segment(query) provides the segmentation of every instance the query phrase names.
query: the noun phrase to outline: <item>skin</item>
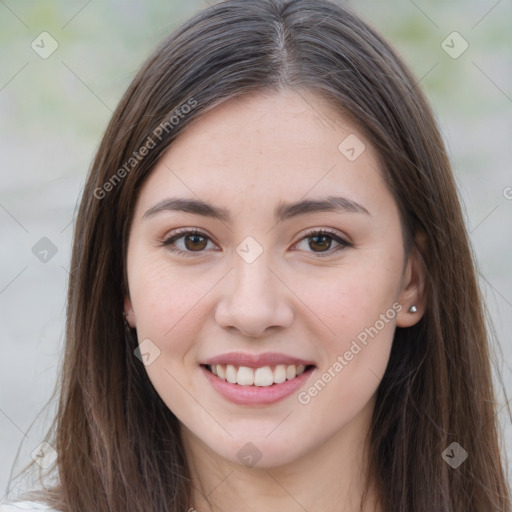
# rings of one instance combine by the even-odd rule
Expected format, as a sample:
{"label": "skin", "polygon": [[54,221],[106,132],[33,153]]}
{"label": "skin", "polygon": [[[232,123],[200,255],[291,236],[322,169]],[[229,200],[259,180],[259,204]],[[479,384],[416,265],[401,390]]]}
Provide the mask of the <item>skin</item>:
{"label": "skin", "polygon": [[[129,324],[137,329],[139,343],[148,338],[160,349],[160,355],[145,368],[156,391],[182,423],[182,436],[193,477],[195,491],[191,505],[200,512],[212,510],[236,511],[243,496],[244,510],[258,511],[341,510],[349,512],[358,510],[366,464],[364,438],[369,428],[375,393],[386,368],[396,326],[407,327],[419,321],[424,311],[423,269],[416,249],[405,256],[398,208],[384,181],[375,151],[361,132],[333,111],[322,98],[312,93],[289,91],[227,100],[198,119],[168,149],[145,183],[138,198],[130,234],[127,263],[129,293],[124,302]],[[273,350],[315,362],[316,368],[300,391],[307,390],[345,353],[365,328],[371,326],[397,302],[404,308],[377,333],[329,383],[306,404],[298,402],[297,392],[275,404],[263,406],[240,406],[227,401],[210,386],[199,366],[207,358],[235,350],[255,354]],[[278,202],[317,198],[337,194],[361,203],[369,212],[317,212],[276,223],[272,214]],[[162,200],[172,196],[201,199],[229,210],[233,220],[226,222],[190,213],[165,211],[143,218],[144,213]],[[198,228],[209,238],[201,244],[186,237],[175,242],[175,248],[190,252],[191,257],[177,255],[161,243],[179,228]],[[355,134],[367,149],[355,161],[349,161],[337,148],[349,134]],[[304,234],[310,228],[332,230],[354,245],[335,251],[339,245],[333,238],[316,244]],[[254,238],[264,250],[256,260],[248,264],[235,250],[248,235]],[[258,448],[262,458],[252,467],[243,466],[236,454],[249,441]],[[371,492],[367,510],[372,510],[378,498]],[[412,303],[419,309],[414,315],[407,311]]]}

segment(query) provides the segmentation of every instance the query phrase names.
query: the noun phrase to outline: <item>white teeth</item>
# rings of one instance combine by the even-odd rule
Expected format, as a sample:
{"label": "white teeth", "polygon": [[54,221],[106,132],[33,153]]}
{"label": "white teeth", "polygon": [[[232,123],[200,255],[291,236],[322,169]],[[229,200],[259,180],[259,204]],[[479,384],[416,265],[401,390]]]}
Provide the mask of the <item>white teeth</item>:
{"label": "white teeth", "polygon": [[296,377],[296,371],[297,369],[295,365],[288,365],[286,369],[286,376],[287,380],[290,380]]}
{"label": "white teeth", "polygon": [[[225,367],[221,365],[211,365],[210,367],[213,368],[213,366],[215,366],[216,367],[217,375],[220,379],[225,380],[226,380],[226,376]],[[213,369],[212,372],[213,374]]]}
{"label": "white teeth", "polygon": [[255,373],[252,368],[245,367],[241,366],[243,367],[239,367],[236,380],[237,384],[242,385],[253,385],[255,376],[254,373]]}
{"label": "white teeth", "polygon": [[257,368],[254,373],[254,385],[259,386],[269,386],[273,384],[273,372],[269,366],[264,366],[266,367]]}
{"label": "white teeth", "polygon": [[277,383],[282,383],[286,381],[286,366],[284,365],[278,365],[275,367],[274,374],[274,382]]}
{"label": "white teeth", "polygon": [[237,381],[237,372],[236,368],[232,365],[227,365],[226,368],[226,380],[231,383],[236,383]]}
{"label": "white teeth", "polygon": [[257,368],[253,368],[242,366],[238,367],[233,365],[210,365],[211,372],[227,382],[244,386],[252,386],[267,387],[273,384],[279,384],[295,378],[305,372],[305,365],[288,365],[280,364],[273,367],[267,366]]}

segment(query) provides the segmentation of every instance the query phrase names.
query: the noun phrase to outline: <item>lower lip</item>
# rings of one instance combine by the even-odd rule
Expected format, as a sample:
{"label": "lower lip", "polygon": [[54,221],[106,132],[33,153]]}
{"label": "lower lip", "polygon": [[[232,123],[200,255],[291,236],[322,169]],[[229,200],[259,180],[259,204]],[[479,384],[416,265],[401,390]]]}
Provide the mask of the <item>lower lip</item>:
{"label": "lower lip", "polygon": [[297,377],[279,384],[274,384],[270,386],[244,386],[227,382],[216,376],[203,366],[201,366],[203,373],[214,389],[225,398],[234,403],[241,405],[266,405],[276,403],[292,394],[300,388],[314,371],[314,366]]}

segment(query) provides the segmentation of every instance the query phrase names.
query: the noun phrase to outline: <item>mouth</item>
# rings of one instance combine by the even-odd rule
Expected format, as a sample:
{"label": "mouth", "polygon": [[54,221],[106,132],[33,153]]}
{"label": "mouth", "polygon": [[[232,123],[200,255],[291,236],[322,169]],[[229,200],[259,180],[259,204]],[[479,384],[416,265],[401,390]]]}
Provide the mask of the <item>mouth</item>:
{"label": "mouth", "polygon": [[278,386],[288,381],[293,381],[302,375],[311,373],[315,367],[314,365],[291,364],[285,365],[286,364],[269,365],[258,367],[239,366],[230,364],[202,364],[201,366],[207,371],[222,381],[239,386],[244,387],[261,388]]}

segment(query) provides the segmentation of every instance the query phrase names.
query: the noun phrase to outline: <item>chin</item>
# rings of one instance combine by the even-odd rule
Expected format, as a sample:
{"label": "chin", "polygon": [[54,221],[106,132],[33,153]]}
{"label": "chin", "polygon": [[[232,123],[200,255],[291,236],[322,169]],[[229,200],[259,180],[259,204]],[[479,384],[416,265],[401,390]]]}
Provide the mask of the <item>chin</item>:
{"label": "chin", "polygon": [[304,442],[304,436],[302,436],[302,441],[298,443],[293,442],[290,438],[289,432],[284,431],[282,436],[277,435],[272,439],[273,434],[256,434],[252,436],[248,433],[246,429],[244,434],[233,438],[229,438],[229,441],[221,443],[208,444],[209,448],[219,456],[227,460],[232,463],[243,467],[261,469],[272,469],[290,464],[307,453],[308,449]]}

